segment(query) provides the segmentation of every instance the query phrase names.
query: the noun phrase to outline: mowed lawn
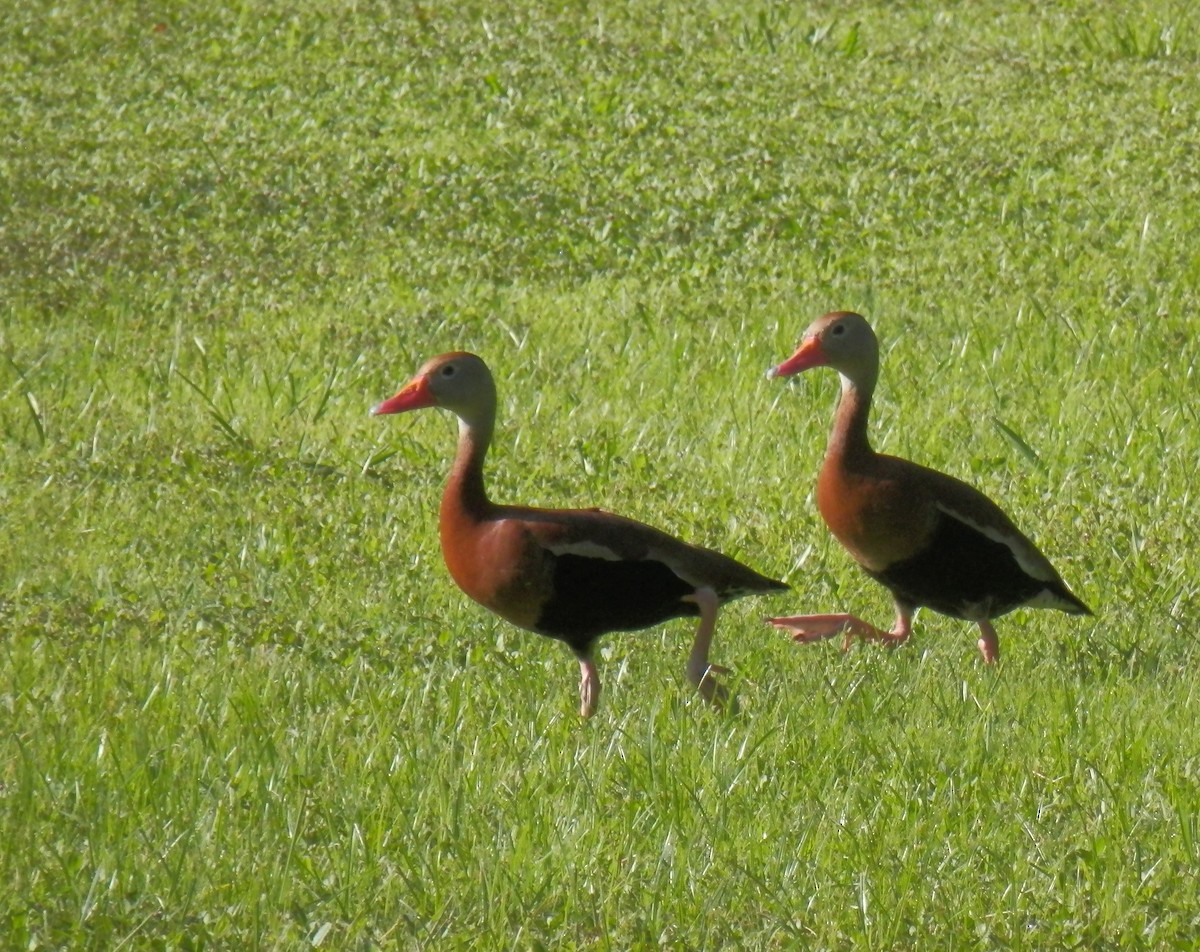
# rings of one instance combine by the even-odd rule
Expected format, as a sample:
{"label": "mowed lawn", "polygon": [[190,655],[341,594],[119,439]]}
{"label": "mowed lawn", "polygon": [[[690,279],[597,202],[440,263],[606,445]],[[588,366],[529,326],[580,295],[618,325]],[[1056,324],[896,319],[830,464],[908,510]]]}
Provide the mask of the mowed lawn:
{"label": "mowed lawn", "polygon": [[[15,949],[1179,949],[1200,936],[1200,589],[1195,474],[1200,453],[1200,19],[1181,3],[679,3],[52,3],[7,8],[0,33],[0,947]],[[602,505],[731,554],[794,587],[785,595],[739,601],[722,613],[712,660],[730,667],[741,713],[717,714],[692,695],[683,674],[691,622],[607,638],[599,659],[605,690],[596,718],[580,721],[571,653],[492,617],[456,590],[441,562],[435,515],[456,432],[448,414],[367,417],[433,353],[475,350],[497,375],[501,416],[488,472],[495,499],[541,505]],[[764,380],[812,318],[833,308],[862,310],[880,333],[884,362],[871,430],[876,446],[966,478],[1001,502],[1097,613],[1093,619],[1024,610],[999,621],[1003,661],[985,669],[969,625],[924,612],[905,647],[795,645],[763,624],[765,615],[847,610],[887,625],[891,603],[824,531],[812,495],[838,385],[833,372]]]}

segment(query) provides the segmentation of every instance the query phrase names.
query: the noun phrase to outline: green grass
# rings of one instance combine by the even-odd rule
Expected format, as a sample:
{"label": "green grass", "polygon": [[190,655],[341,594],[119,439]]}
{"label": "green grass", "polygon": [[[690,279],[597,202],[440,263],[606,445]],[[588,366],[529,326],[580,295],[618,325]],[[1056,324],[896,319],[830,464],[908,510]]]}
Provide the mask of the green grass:
{"label": "green grass", "polygon": [[[11,948],[1190,948],[1200,927],[1200,739],[1196,498],[1200,149],[1200,22],[1185,4],[739,4],[194,4],[67,3],[14,6],[0,31],[0,945]],[[687,623],[605,641],[600,715],[579,723],[570,653],[490,617],[455,590],[440,561],[434,514],[455,430],[446,416],[366,417],[427,356],[458,347],[480,352],[498,375],[502,419],[488,475],[498,500],[606,506],[732,553],[793,585],[791,595],[737,604],[723,613],[713,659],[733,666],[742,714],[719,717],[689,695],[683,676]],[[967,625],[925,613],[904,649],[795,647],[760,624],[764,613],[848,609],[886,623],[890,603],[826,535],[811,498],[837,382],[818,372],[789,385],[761,377],[815,315],[858,308],[873,318],[886,354],[872,431],[877,446],[966,477],[1001,500],[1098,616],[1022,612],[1000,622],[1004,662],[983,670]]]}

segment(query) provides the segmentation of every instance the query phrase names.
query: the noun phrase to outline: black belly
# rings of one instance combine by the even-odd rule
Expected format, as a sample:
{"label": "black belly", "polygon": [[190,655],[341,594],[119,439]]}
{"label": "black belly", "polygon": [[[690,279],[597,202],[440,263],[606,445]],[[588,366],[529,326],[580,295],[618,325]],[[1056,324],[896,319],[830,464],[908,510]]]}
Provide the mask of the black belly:
{"label": "black belly", "polygon": [[912,608],[925,606],[948,616],[970,620],[998,617],[1024,604],[1046,587],[1046,583],[1033,578],[1022,569],[1007,546],[991,539],[956,519],[944,517],[925,551],[879,572],[867,572],[891,590],[897,601]]}
{"label": "black belly", "polygon": [[553,596],[543,607],[534,630],[565,642],[578,654],[587,654],[596,637],[612,631],[640,630],[674,618],[699,614],[698,605],[681,600],[695,592],[694,586],[679,578],[668,566],[656,561],[615,561],[567,554],[556,558],[553,579]]}

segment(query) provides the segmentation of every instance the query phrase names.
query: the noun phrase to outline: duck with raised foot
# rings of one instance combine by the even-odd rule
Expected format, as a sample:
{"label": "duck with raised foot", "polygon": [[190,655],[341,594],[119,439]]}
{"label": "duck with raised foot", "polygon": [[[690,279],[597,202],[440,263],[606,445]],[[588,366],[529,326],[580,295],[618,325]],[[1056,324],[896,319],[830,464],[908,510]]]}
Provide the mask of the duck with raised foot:
{"label": "duck with raised foot", "polygon": [[879,346],[868,320],[855,312],[832,312],[810,325],[792,356],[768,372],[768,377],[785,377],[829,365],[841,375],[841,394],[816,488],[817,508],[831,532],[868,574],[891,590],[897,612],[892,630],[884,631],[848,613],[774,617],[768,622],[792,633],[796,642],[810,642],[844,634],[843,649],[855,636],[896,645],[910,637],[915,610],[923,605],[946,615],[976,623],[981,633],[977,647],[988,664],[997,661],[1001,651],[993,620],[1019,607],[1053,608],[1078,616],[1092,613],[1069,589],[1048,560],[993,501],[961,480],[906,460],[874,452],[868,438],[868,417],[879,370]]}

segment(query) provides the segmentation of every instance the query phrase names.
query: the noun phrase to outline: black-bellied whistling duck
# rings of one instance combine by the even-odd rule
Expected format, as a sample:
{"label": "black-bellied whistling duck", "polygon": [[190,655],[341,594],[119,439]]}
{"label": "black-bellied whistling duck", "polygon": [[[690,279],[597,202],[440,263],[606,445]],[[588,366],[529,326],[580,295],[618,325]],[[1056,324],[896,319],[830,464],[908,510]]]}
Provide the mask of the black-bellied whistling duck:
{"label": "black-bellied whistling duck", "polygon": [[1091,614],[1090,609],[1070,591],[1047,559],[993,501],[962,481],[908,461],[874,452],[867,437],[868,415],[880,365],[877,339],[867,320],[854,312],[833,312],[817,320],[806,331],[794,355],[768,372],[768,377],[786,377],[818,366],[830,366],[841,375],[841,395],[817,487],[817,507],[832,533],[869,575],[884,584],[893,594],[897,615],[893,630],[885,632],[850,614],[811,615],[769,619],[770,623],[793,632],[796,642],[809,642],[844,634],[843,649],[856,636],[896,645],[909,638],[913,614],[921,606],[977,624],[982,634],[977,644],[986,663],[999,659],[998,637],[990,621],[1022,606],[1058,609],[1074,615]]}
{"label": "black-bellied whistling duck", "polygon": [[600,681],[592,653],[597,637],[612,631],[643,629],[677,617],[699,616],[700,620],[686,669],[687,676],[705,698],[720,708],[729,696],[713,675],[727,670],[709,663],[708,655],[718,609],[722,603],[742,596],[785,590],[787,586],[764,576],[715,551],[688,544],[647,525],[597,509],[569,510],[497,505],[488,499],[483,478],[484,460],[493,435],[497,391],[487,364],[473,353],[453,352],[430,359],[396,395],[372,408],[372,414],[398,413],[429,407],[444,407],[459,416],[459,446],[440,507],[440,537],[445,562],[456,583],[472,599],[519,627],[565,642],[574,651],[581,669],[581,716],[593,715],[600,695]]}

